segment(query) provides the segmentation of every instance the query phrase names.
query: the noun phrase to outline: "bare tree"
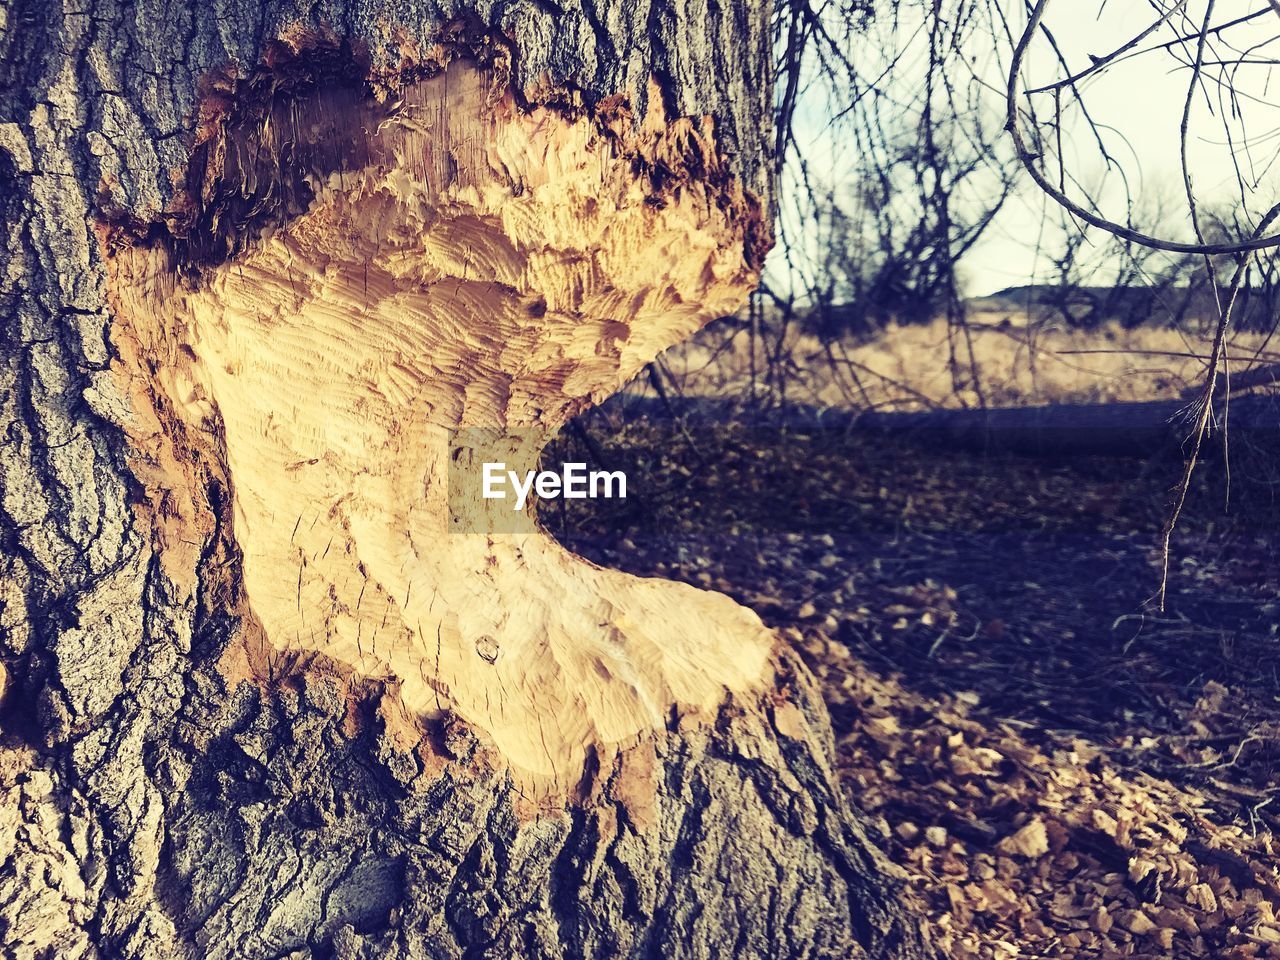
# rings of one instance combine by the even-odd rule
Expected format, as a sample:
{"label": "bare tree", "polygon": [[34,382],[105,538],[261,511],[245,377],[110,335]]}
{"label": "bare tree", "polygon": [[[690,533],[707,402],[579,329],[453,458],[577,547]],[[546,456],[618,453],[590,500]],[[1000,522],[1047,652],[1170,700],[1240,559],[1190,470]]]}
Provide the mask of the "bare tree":
{"label": "bare tree", "polygon": [[[1267,101],[1250,95],[1241,71],[1254,66],[1273,67],[1275,58],[1255,55],[1280,39],[1280,11],[1270,2],[1249,14],[1224,21],[1216,18],[1216,0],[1193,4],[1186,0],[1155,2],[1149,24],[1104,55],[1091,55],[1089,66],[1070,71],[1054,40],[1050,18],[1051,0],[1036,1],[1016,42],[1006,88],[1006,126],[1022,166],[1037,185],[1071,215],[1126,242],[1158,250],[1200,256],[1216,309],[1217,323],[1203,387],[1192,411],[1185,466],[1162,537],[1164,571],[1157,597],[1163,607],[1171,537],[1187,497],[1205,439],[1215,421],[1216,387],[1227,366],[1226,339],[1255,255],[1271,256],[1280,242],[1280,234],[1271,230],[1280,208],[1264,174],[1277,156],[1259,166],[1249,152],[1253,144],[1247,118]],[[1180,120],[1177,148],[1182,176],[1188,237],[1161,236],[1134,227],[1131,216],[1123,220],[1106,217],[1098,203],[1082,197],[1070,188],[1077,182],[1062,148],[1063,102],[1088,114],[1086,83],[1112,67],[1137,57],[1165,57],[1186,71],[1186,94]],[[1198,101],[1212,111],[1237,175],[1240,204],[1228,235],[1215,240],[1206,229],[1203,198],[1197,194],[1189,152]],[[1053,50],[1067,75],[1027,90],[1022,79],[1036,42]],[[1244,24],[1265,20],[1262,37],[1238,43],[1234,38]],[[1101,153],[1117,170],[1100,131],[1093,125]],[[1221,282],[1219,257],[1229,262],[1227,282]],[[1134,201],[1126,187],[1129,213]]]}

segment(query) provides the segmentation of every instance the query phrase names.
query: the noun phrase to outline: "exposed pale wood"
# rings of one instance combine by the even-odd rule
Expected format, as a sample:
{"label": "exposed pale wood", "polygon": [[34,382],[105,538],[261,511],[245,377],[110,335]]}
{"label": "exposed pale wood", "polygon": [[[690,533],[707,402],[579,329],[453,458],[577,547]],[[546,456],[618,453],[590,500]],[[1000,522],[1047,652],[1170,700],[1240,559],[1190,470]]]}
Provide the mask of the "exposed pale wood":
{"label": "exposed pale wood", "polygon": [[[496,434],[477,456],[497,456],[521,472],[534,466],[542,444],[583,403],[608,395],[664,347],[738,306],[757,278],[744,259],[744,225],[714,203],[713,186],[692,182],[655,205],[628,158],[586,116],[571,122],[546,109],[525,112],[490,96],[493,78],[470,64],[459,63],[406,89],[394,115],[348,91],[322,92],[270,120],[298,153],[333,129],[378,132],[349,149],[364,162],[327,174],[306,214],[216,269],[176,285],[169,257],[156,250],[127,251],[111,262],[122,386],[140,407],[133,443],[140,457],[162,448],[155,406],[181,418],[211,458],[226,458],[234,499],[234,537],[242,552],[248,605],[274,648],[322,653],[365,674],[396,678],[409,709],[433,718],[454,711],[486,735],[519,778],[553,786],[577,784],[587,755],[606,752],[668,722],[672,709],[714,712],[728,691],[749,692],[765,683],[771,640],[757,617],[720,595],[594,567],[532,529],[522,533],[450,533],[447,477],[453,428],[494,428]],[[698,134],[686,121],[669,130],[656,97],[644,129],[625,132],[652,152]],[[507,502],[481,500],[478,487],[461,500],[477,530],[508,530]],[[190,480],[156,455],[150,495],[157,508]]]}
{"label": "exposed pale wood", "polygon": [[[494,672],[461,668],[472,636],[460,627],[452,700],[424,704],[385,674],[424,673],[420,641],[353,663],[299,650],[298,558],[282,540],[265,498],[362,499],[361,529],[317,515],[390,581],[429,522],[408,508],[439,448],[436,438],[412,444],[414,390],[436,390],[435,427],[502,409],[502,423],[555,422],[748,285],[769,241],[769,11],[764,3],[517,1],[456,8],[423,0],[101,3],[88,8],[21,0],[0,12],[0,657],[8,678],[0,709],[0,953],[26,958],[588,957],[927,957],[929,951],[897,896],[902,877],[879,854],[837,787],[825,708],[810,676],[785,649],[753,668],[755,620],[716,601],[697,600],[698,617],[672,614],[669,589],[581,569],[540,539],[535,561],[579,591],[594,581],[634,637],[638,678],[598,683],[614,706],[587,704],[541,772],[519,737],[456,693]],[[522,338],[521,297],[549,294],[545,316],[572,335],[527,341],[522,393],[495,372],[513,362],[497,336],[419,303],[417,325],[384,307],[398,282],[415,275],[433,290],[454,279],[460,300]],[[619,204],[550,218],[558,250],[599,257],[616,248],[626,270],[596,271],[507,248],[534,231],[502,216],[537,208],[539,190],[517,193],[503,169],[524,167],[542,185],[567,175]],[[447,128],[414,109],[442,102],[427,79],[458,58],[489,65],[495,92],[463,111],[485,135],[427,163],[426,147]],[[343,415],[334,385],[363,378],[384,388],[379,410],[406,430],[363,418],[353,450],[305,430],[305,410]],[[373,372],[324,357],[310,326],[333,338],[350,319],[343,297],[407,363]],[[593,608],[543,606],[541,627],[561,622],[578,668],[619,657],[617,649],[585,650],[577,624]],[[264,400],[234,386],[268,382],[294,417],[287,442],[265,430]],[[611,237],[610,211],[635,242],[679,243],[678,256],[642,258]],[[344,599],[348,589],[316,538],[308,601],[327,580]],[[352,262],[373,260],[375,299],[353,291]],[[627,691],[644,691],[673,710],[655,729],[656,709],[630,709]],[[497,547],[517,618],[524,580]],[[407,165],[367,145],[425,144]],[[354,478],[355,461],[390,441],[406,463],[373,456]],[[394,583],[382,605],[414,606],[407,580]],[[426,351],[494,366],[450,372]],[[640,605],[669,623],[670,638],[639,624]],[[717,630],[731,631],[738,657],[711,652]],[[280,477],[290,447],[319,456]],[[432,576],[460,579],[461,570],[428,558]],[[311,613],[353,619],[323,596]],[[686,270],[723,255],[727,274]],[[450,170],[488,178],[469,193]],[[484,265],[499,297],[469,272]],[[610,304],[605,286],[640,302]],[[520,700],[540,723],[544,705]],[[581,779],[567,778],[581,749]]]}

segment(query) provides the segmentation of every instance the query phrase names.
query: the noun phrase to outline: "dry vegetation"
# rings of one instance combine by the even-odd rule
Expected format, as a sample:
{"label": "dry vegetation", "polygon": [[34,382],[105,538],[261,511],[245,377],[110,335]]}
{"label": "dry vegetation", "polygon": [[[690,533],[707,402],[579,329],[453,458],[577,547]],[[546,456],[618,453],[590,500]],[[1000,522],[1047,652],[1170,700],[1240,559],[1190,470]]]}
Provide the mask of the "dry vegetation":
{"label": "dry vegetation", "polygon": [[[1126,328],[1115,321],[1093,330],[1069,329],[1059,323],[1033,322],[1003,313],[978,313],[968,325],[974,365],[986,404],[998,406],[1135,401],[1175,397],[1201,383],[1212,344],[1212,328],[1196,333],[1149,327]],[[826,348],[816,337],[794,328],[784,336],[781,352],[795,365],[788,395],[796,401],[822,407],[898,410],[979,405],[980,398],[971,387],[954,390],[947,323],[940,318],[928,324],[889,326],[881,336],[857,346]],[[723,327],[713,327],[663,356],[667,368],[686,393],[704,396],[739,395],[749,391],[753,360],[751,345],[745,330],[730,338]],[[1280,345],[1263,333],[1232,333],[1227,353],[1235,373],[1280,360]],[[963,332],[954,335],[959,362],[967,368],[969,346]],[[758,376],[765,362],[761,345],[754,356]]]}

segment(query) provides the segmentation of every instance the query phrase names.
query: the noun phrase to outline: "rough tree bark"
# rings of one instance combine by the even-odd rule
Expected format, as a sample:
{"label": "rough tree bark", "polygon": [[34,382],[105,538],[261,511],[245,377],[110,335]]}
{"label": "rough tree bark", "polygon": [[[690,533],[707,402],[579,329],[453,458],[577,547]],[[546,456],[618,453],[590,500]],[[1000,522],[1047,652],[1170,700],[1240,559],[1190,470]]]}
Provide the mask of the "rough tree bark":
{"label": "rough tree bark", "polygon": [[612,390],[660,349],[742,300],[769,244],[767,12],[763,3],[491,2],[144,0],[82,4],[21,0],[0,9],[0,361],[0,954],[19,958],[597,956],[920,957],[930,954],[899,898],[899,877],[869,841],[833,776],[826,709],[806,670],[749,613],[716,595],[592,568],[532,529],[499,534],[449,532],[447,462],[474,454],[456,428],[483,427],[513,462],[529,462],[549,430]]}

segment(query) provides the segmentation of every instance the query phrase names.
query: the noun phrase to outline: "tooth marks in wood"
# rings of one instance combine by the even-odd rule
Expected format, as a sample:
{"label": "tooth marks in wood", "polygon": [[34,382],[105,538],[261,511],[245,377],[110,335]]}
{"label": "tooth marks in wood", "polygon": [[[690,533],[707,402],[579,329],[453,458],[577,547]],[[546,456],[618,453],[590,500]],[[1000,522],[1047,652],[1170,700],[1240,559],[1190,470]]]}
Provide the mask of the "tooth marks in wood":
{"label": "tooth marks in wood", "polygon": [[[544,439],[578,409],[612,392],[655,354],[741,302],[757,278],[744,256],[744,225],[717,202],[720,186],[670,177],[662,205],[651,204],[653,184],[619,145],[626,125],[616,116],[608,136],[596,120],[489,98],[491,77],[470,63],[456,62],[439,75],[410,85],[394,118],[343,88],[317,91],[266,130],[293,143],[307,132],[363,165],[332,162],[329,174],[312,178],[307,211],[246,244],[233,258],[170,285],[174,252],[161,245],[120,250],[110,264],[120,355],[115,373],[138,407],[162,405],[197,438],[219,427],[219,456],[229,472],[247,605],[276,649],[323,654],[366,675],[395,677],[406,706],[425,718],[455,711],[492,743],[494,756],[524,782],[562,787],[579,781],[589,752],[612,751],[665,724],[670,709],[714,713],[728,692],[755,690],[768,680],[771,638],[754,615],[718,595],[594,568],[529,525],[522,534],[449,534],[446,473],[451,429],[485,427],[505,445],[509,467],[533,467]],[[694,169],[689,151],[715,152],[687,120],[668,124],[659,113],[627,135],[665,170]],[[153,494],[180,483],[158,466],[150,478]],[[356,150],[343,138],[369,129],[378,131]],[[478,497],[475,512],[510,508]],[[140,434],[134,441],[143,450],[159,441]]]}

